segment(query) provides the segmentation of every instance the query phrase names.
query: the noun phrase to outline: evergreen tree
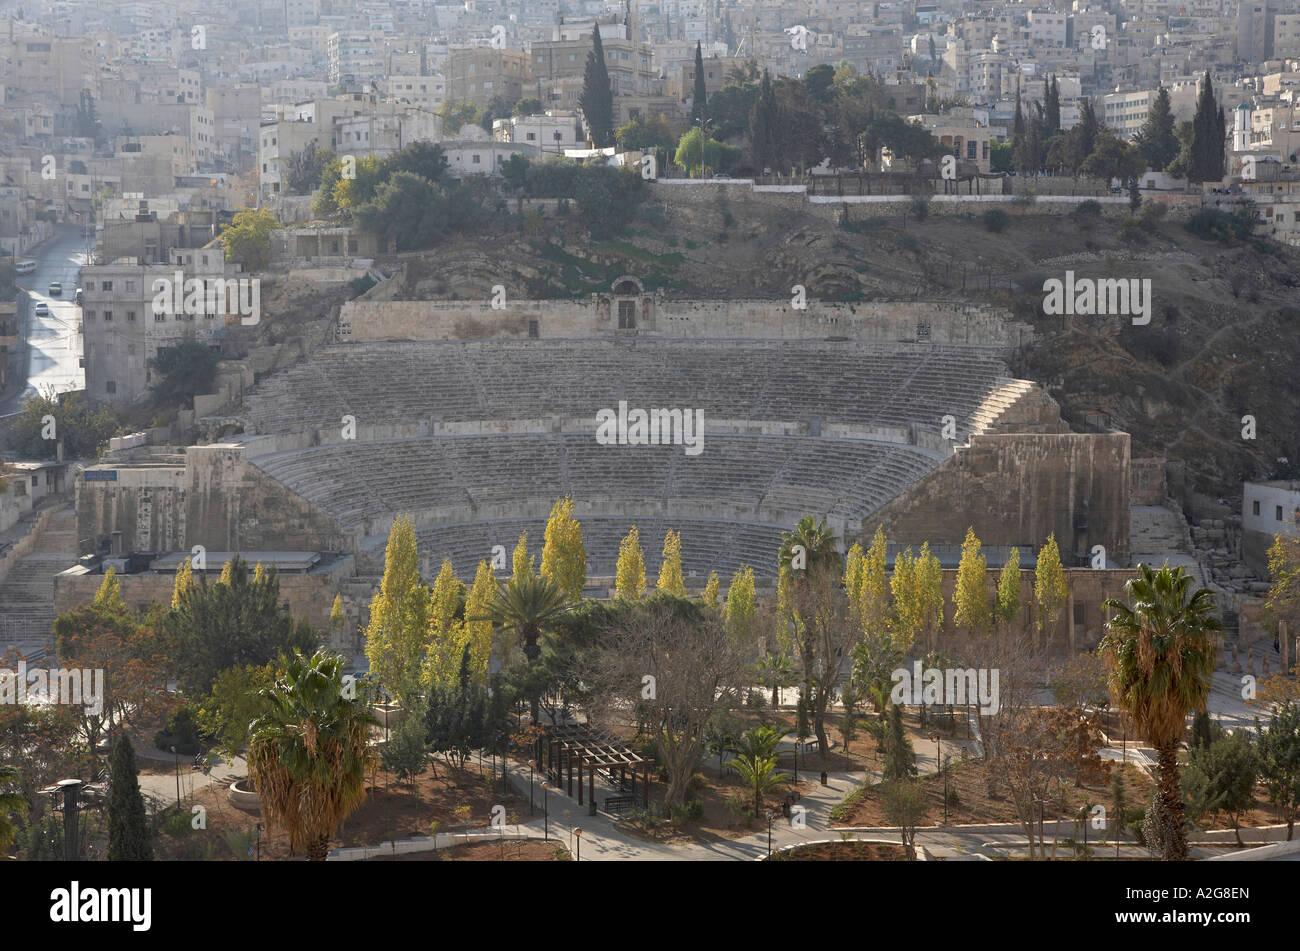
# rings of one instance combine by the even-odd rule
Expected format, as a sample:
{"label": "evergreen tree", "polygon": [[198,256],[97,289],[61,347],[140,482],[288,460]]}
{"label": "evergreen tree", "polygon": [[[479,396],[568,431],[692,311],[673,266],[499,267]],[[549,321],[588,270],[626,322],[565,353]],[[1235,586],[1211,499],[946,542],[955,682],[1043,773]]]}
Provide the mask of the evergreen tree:
{"label": "evergreen tree", "polygon": [[891,703],[890,712],[890,719],[886,735],[885,756],[882,772],[882,781],[887,782],[894,780],[913,778],[918,774],[914,750],[905,730],[900,706]]}
{"label": "evergreen tree", "polygon": [[1054,74],[1049,83],[1045,80],[1044,139],[1049,139],[1061,131],[1060,102],[1059,82]]}
{"label": "evergreen tree", "polygon": [[116,741],[110,759],[110,790],[106,807],[108,831],[108,860],[113,861],[150,861],[154,858],[152,840],[144,801],[140,791],[133,747],[126,733],[122,732]]}
{"label": "evergreen tree", "polygon": [[587,58],[582,92],[579,101],[580,108],[588,126],[594,148],[604,148],[614,144],[613,95],[598,25],[593,30],[593,47]]}
{"label": "evergreen tree", "polygon": [[679,597],[686,597],[686,592],[682,572],[680,534],[674,530],[669,529],[665,536],[663,550],[663,558],[657,584],[658,591]]}
{"label": "evergreen tree", "polygon": [[565,496],[554,504],[547,522],[541,568],[541,574],[555,582],[572,601],[580,600],[586,580],[586,555],[581,526],[574,516],[574,503],[571,497]]}
{"label": "evergreen tree", "polygon": [[759,94],[752,108],[750,116],[750,142],[755,167],[759,170],[776,169],[778,164],[777,146],[779,139],[779,111],[770,73],[765,68],[760,84]]}
{"label": "evergreen tree", "polygon": [[697,39],[694,67],[695,71],[691,120],[693,124],[701,119],[707,118],[706,107],[707,97],[701,45]]}
{"label": "evergreen tree", "polygon": [[1175,121],[1172,111],[1169,91],[1160,85],[1151,104],[1146,121],[1134,138],[1134,142],[1151,169],[1157,171],[1164,171],[1179,154],[1180,146],[1175,130]]}
{"label": "evergreen tree", "polygon": [[1192,139],[1188,172],[1189,181],[1197,183],[1222,180],[1224,172],[1224,120],[1221,109],[1217,106],[1210,74],[1207,69],[1201,88],[1196,110],[1192,122]]}
{"label": "evergreen tree", "polygon": [[956,610],[953,623],[966,627],[972,635],[988,633],[991,615],[986,562],[986,558],[981,552],[981,545],[970,526],[962,546],[954,595]]}
{"label": "evergreen tree", "polygon": [[621,543],[617,563],[615,592],[617,599],[638,600],[644,595],[646,588],[644,561],[644,555],[639,542],[639,532],[634,524]]}

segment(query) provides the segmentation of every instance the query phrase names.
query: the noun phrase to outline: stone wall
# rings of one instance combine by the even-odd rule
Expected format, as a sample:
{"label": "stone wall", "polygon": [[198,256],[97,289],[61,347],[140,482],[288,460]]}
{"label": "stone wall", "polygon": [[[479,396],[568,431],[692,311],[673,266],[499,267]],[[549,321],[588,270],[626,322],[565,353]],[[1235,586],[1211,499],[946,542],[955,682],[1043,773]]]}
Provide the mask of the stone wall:
{"label": "stone wall", "polygon": [[1167,495],[1165,471],[1165,459],[1161,457],[1134,458],[1130,462],[1130,478],[1131,504],[1136,505],[1162,505]]}
{"label": "stone wall", "polygon": [[[677,301],[637,296],[637,334],[704,339],[818,339],[838,337],[869,341],[918,341],[918,325],[927,325],[930,342],[1010,349],[1033,338],[1031,326],[1007,320],[1004,312],[992,307],[949,302],[820,302],[809,299],[807,309],[793,310],[789,300],[705,301]],[[343,340],[447,340],[529,336],[531,322],[536,322],[537,336],[548,338],[588,338],[619,333],[617,307],[604,295],[573,301],[509,300],[501,310],[492,308],[486,286],[482,301],[347,301],[339,316]]]}
{"label": "stone wall", "polygon": [[83,553],[98,550],[101,539],[121,531],[121,551],[184,551],[200,544],[211,550],[351,550],[352,540],[334,520],[244,460],[244,446],[228,443],[186,448],[184,465],[114,468],[111,464],[93,467],[89,472],[114,474],[112,481],[87,481],[84,472],[75,485],[79,545]]}
{"label": "stone wall", "polygon": [[978,435],[901,497],[883,507],[863,523],[861,535],[865,543],[880,523],[892,542],[918,546],[925,541],[960,541],[970,525],[984,545],[1015,545],[1035,550],[1054,532],[1066,566],[1073,563],[1071,554],[1086,555],[1094,544],[1104,545],[1108,559],[1121,566],[1129,562],[1130,459],[1128,434],[1031,434]]}

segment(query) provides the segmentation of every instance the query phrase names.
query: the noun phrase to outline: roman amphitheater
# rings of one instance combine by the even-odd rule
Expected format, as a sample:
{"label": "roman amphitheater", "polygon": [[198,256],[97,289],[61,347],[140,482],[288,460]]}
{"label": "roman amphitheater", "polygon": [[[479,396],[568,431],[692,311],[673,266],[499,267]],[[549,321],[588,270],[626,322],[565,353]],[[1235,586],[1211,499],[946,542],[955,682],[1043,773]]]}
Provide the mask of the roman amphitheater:
{"label": "roman amphitheater", "polygon": [[[336,588],[357,620],[382,570],[384,545],[394,517],[407,512],[416,524],[426,573],[448,556],[464,579],[499,545],[509,551],[524,530],[540,554],[546,516],[557,497],[572,495],[583,527],[593,590],[610,583],[621,537],[636,523],[653,580],[665,530],[680,530],[688,586],[700,587],[711,570],[726,580],[743,563],[770,580],[781,535],[805,513],[823,517],[850,542],[884,523],[893,544],[930,544],[951,553],[971,524],[992,553],[1015,544],[1029,557],[1053,531],[1067,564],[1082,565],[1099,544],[1111,569],[1129,564],[1130,464],[1127,434],[1068,432],[1052,399],[1036,384],[1009,376],[1008,357],[1032,338],[1032,328],[988,307],[917,302],[809,303],[799,310],[786,301],[674,301],[646,291],[630,276],[601,294],[577,301],[422,301],[354,301],[344,306],[331,344],[259,382],[228,415],[244,432],[192,447],[138,447],[112,454],[77,480],[77,536],[84,552],[208,552],[317,553],[329,567],[324,587],[286,590],[319,624]],[[703,452],[689,456],[681,445],[611,446],[596,442],[596,413],[620,404],[703,410]],[[68,601],[84,585],[74,572],[59,576]],[[1118,577],[1095,592],[1096,600],[1119,591]]]}

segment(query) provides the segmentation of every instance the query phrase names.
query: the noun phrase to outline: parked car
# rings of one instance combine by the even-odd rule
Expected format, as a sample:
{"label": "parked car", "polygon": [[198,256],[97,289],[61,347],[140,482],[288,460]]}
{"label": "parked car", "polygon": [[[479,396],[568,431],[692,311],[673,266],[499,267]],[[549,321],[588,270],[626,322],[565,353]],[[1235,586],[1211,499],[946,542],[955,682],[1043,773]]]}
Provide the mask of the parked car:
{"label": "parked car", "polygon": [[48,293],[52,296],[62,296],[62,287],[61,282],[50,282],[48,289]]}
{"label": "parked car", "polygon": [[78,287],[75,291],[74,296],[74,301],[76,305],[81,305],[83,301],[83,292],[82,288]]}
{"label": "parked car", "polygon": [[34,312],[36,316],[41,317],[48,316],[50,311],[47,302],[43,301],[39,301],[35,304]]}

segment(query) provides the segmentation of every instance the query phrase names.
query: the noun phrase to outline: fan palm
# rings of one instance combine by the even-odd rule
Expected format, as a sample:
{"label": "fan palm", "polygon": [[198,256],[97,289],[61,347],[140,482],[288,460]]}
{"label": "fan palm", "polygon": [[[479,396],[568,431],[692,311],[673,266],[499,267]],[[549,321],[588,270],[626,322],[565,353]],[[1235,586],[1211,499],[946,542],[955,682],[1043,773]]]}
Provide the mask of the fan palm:
{"label": "fan palm", "polygon": [[801,547],[805,556],[807,573],[813,574],[820,570],[828,570],[838,575],[843,573],[844,560],[837,547],[837,540],[824,518],[818,522],[810,515],[804,515],[791,532],[783,533],[779,556],[779,568],[789,571],[799,571],[793,564],[796,546]]}
{"label": "fan palm", "polygon": [[1137,576],[1126,583],[1127,604],[1111,598],[1103,605],[1113,612],[1100,648],[1107,664],[1109,688],[1118,705],[1131,714],[1137,727],[1156,749],[1159,775],[1155,806],[1163,827],[1158,829],[1163,859],[1185,860],[1188,854],[1183,819],[1183,803],[1178,772],[1177,753],[1189,712],[1205,710],[1216,660],[1217,634],[1221,629],[1211,591],[1202,587],[1189,595],[1192,579],[1181,566],[1172,570],[1167,564],[1158,570],[1141,563]]}
{"label": "fan palm", "polygon": [[762,813],[762,796],[777,785],[790,781],[788,774],[777,772],[778,761],[775,755],[765,757],[757,756],[751,753],[740,753],[729,762],[729,766],[738,774],[742,781],[754,793],[754,811],[756,818]]}
{"label": "fan palm", "polygon": [[761,724],[745,732],[736,748],[737,754],[759,759],[764,759],[776,756],[776,748],[784,734],[783,730],[768,724]]}
{"label": "fan palm", "polygon": [[[16,829],[10,814],[25,814],[28,808],[27,800],[21,793],[0,791],[0,851],[7,850],[15,838]],[[0,766],[0,790],[17,781],[17,768]]]}
{"label": "fan palm", "polygon": [[[562,588],[549,577],[527,573],[518,573],[500,584],[486,616],[467,619],[471,621],[489,620],[513,636],[516,642],[521,645],[528,662],[536,661],[542,652],[538,642],[541,635],[570,614],[571,603]],[[532,701],[532,722],[538,721],[538,700],[535,696]]]}
{"label": "fan palm", "polygon": [[309,659],[297,652],[286,664],[284,672],[272,687],[261,692],[271,709],[251,724],[248,754],[249,768],[268,822],[283,826],[289,834],[293,850],[303,850],[311,861],[325,861],[329,840],[339,824],[363,802],[369,726],[378,724],[363,699],[347,699],[342,674],[343,658],[322,648]]}

